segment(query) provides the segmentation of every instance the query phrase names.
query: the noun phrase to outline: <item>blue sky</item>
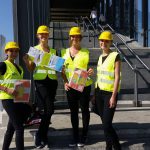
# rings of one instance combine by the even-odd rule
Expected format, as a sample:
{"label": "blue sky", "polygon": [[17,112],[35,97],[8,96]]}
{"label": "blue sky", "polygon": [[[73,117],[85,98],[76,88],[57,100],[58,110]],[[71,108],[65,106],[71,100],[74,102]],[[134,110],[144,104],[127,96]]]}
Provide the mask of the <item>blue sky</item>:
{"label": "blue sky", "polygon": [[0,9],[0,34],[4,35],[6,39],[6,42],[14,40],[13,39],[13,20],[12,5],[12,0],[1,0]]}

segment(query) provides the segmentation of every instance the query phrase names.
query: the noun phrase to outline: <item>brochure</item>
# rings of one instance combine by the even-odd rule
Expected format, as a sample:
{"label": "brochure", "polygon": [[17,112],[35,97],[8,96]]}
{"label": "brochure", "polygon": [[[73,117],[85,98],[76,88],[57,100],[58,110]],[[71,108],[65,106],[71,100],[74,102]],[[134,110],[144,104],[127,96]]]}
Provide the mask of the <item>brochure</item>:
{"label": "brochure", "polygon": [[76,68],[74,71],[74,72],[69,82],[69,86],[72,88],[81,92],[83,92],[86,82],[86,81],[88,77],[87,71]]}
{"label": "brochure", "polygon": [[61,72],[62,70],[63,64],[64,66],[65,59],[62,58],[58,56],[54,55],[52,55],[50,59],[49,68],[50,68],[56,71]]}
{"label": "brochure", "polygon": [[50,62],[51,54],[46,52],[44,52],[40,54],[40,59],[38,63],[38,65],[48,67]]}
{"label": "brochure", "polygon": [[32,60],[36,65],[40,60],[40,56],[43,52],[42,51],[35,48],[34,47],[30,47],[28,53],[27,53],[29,56],[30,60]]}
{"label": "brochure", "polygon": [[31,81],[29,80],[20,80],[16,81],[14,86],[16,91],[17,91],[18,95],[17,93],[17,96],[14,97],[14,102],[23,102],[28,103],[29,102],[30,94]]}
{"label": "brochure", "polygon": [[61,72],[62,70],[63,64],[64,66],[65,59],[64,59],[60,57],[55,55],[51,55],[50,53],[44,52],[33,47],[30,47],[28,54],[30,58],[36,65],[43,66],[47,68],[53,69],[53,70]]}

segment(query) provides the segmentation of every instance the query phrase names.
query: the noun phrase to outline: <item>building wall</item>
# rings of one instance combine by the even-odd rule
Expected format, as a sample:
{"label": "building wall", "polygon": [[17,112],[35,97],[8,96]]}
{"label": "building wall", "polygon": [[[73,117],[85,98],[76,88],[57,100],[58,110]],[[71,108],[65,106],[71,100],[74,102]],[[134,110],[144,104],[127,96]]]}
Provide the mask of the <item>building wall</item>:
{"label": "building wall", "polygon": [[148,45],[150,48],[150,1],[148,1]]}
{"label": "building wall", "polygon": [[4,48],[6,39],[3,35],[0,35],[0,61],[3,61],[5,58]]}
{"label": "building wall", "polygon": [[[19,57],[19,62],[23,67],[24,65],[22,59],[23,55],[28,52],[29,47],[37,44],[36,33],[38,26],[44,24],[48,26],[49,24],[49,10],[50,12],[49,7],[50,7],[49,0],[13,0],[13,13],[14,31],[14,40],[18,42],[20,46],[21,49]],[[24,66],[25,72],[25,78],[30,78],[30,75]]]}

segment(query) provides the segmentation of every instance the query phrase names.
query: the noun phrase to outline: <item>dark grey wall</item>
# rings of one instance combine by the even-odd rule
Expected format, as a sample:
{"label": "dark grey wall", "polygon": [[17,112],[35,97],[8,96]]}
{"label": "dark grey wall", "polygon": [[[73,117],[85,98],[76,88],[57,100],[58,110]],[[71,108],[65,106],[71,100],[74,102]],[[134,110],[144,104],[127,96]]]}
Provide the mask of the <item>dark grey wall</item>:
{"label": "dark grey wall", "polygon": [[[49,26],[50,5],[49,0],[13,0],[13,11],[14,29],[14,40],[18,42],[21,48],[20,54],[19,57],[19,62],[23,67],[24,65],[22,60],[22,56],[28,51],[29,47],[37,44],[36,33],[38,26],[44,24]],[[25,77],[28,78],[30,77],[29,73],[26,71],[25,72]],[[25,71],[27,69],[24,67]]]}

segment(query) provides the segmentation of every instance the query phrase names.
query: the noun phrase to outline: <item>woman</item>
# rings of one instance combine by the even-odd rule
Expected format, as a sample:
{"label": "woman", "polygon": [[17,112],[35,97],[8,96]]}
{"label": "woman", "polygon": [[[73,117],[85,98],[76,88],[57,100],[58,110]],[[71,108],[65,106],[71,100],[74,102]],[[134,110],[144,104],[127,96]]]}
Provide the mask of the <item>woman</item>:
{"label": "woman", "polygon": [[[92,80],[88,78],[87,83],[86,81],[86,86],[83,91],[82,93],[78,91],[71,88],[68,83],[72,75],[75,68],[83,69],[84,70],[88,70],[88,74],[88,75],[92,75],[93,73],[93,69],[88,69],[89,57],[89,52],[87,49],[83,48],[81,48],[81,41],[82,37],[81,32],[79,27],[72,27],[69,33],[70,45],[71,46],[67,49],[62,50],[61,53],[62,57],[65,59],[64,70],[62,74],[62,76],[64,80],[64,84],[67,95],[68,102],[71,113],[71,121],[73,129],[73,141],[68,145],[72,147],[77,146],[84,146],[85,141],[86,141],[89,123],[90,118],[89,105],[90,95]],[[78,116],[79,102],[80,104],[80,105],[82,113],[82,119],[83,125],[81,139],[79,137],[79,120]]]}
{"label": "woman", "polygon": [[[36,148],[42,148],[48,145],[48,139],[47,135],[51,117],[54,112],[54,103],[57,87],[57,78],[56,73],[55,71],[39,65],[36,66],[29,58],[28,55],[25,55],[24,58],[25,63],[29,71],[34,71],[33,77],[34,79],[36,89],[36,93],[38,98],[39,103],[41,103],[44,110],[42,117],[41,123],[35,137],[35,144]],[[37,37],[39,41],[39,43],[35,48],[45,53],[49,53],[51,55],[56,55],[56,50],[53,49],[49,47],[48,42],[49,34],[49,30],[47,26],[43,25],[41,27],[40,25],[37,31]]]}
{"label": "woman", "polygon": [[17,91],[14,88],[14,84],[16,80],[24,79],[23,78],[23,69],[15,63],[15,59],[17,58],[19,51],[19,47],[17,43],[15,42],[8,42],[6,45],[4,50],[8,57],[6,58],[8,59],[3,62],[0,62],[0,98],[2,101],[3,108],[4,108],[8,115],[9,119],[7,127],[7,130],[4,137],[3,147],[2,150],[8,150],[13,136],[14,132],[16,132],[16,136],[15,140],[16,144],[16,150],[24,150],[24,129],[23,125],[28,116],[29,116],[30,110],[28,105],[23,103],[14,103],[13,98],[17,95]]}
{"label": "woman", "polygon": [[113,52],[110,48],[113,39],[112,34],[112,33],[108,31],[103,31],[99,37],[99,41],[100,47],[102,50],[102,55],[100,55],[97,68],[97,77],[95,93],[96,103],[96,108],[101,118],[104,129],[104,132],[106,140],[106,149],[108,150],[112,150],[112,146],[115,150],[121,150],[121,148],[118,137],[112,125],[112,122],[117,103],[118,97],[118,92],[120,88],[120,73],[121,61],[118,53],[117,52]]}

